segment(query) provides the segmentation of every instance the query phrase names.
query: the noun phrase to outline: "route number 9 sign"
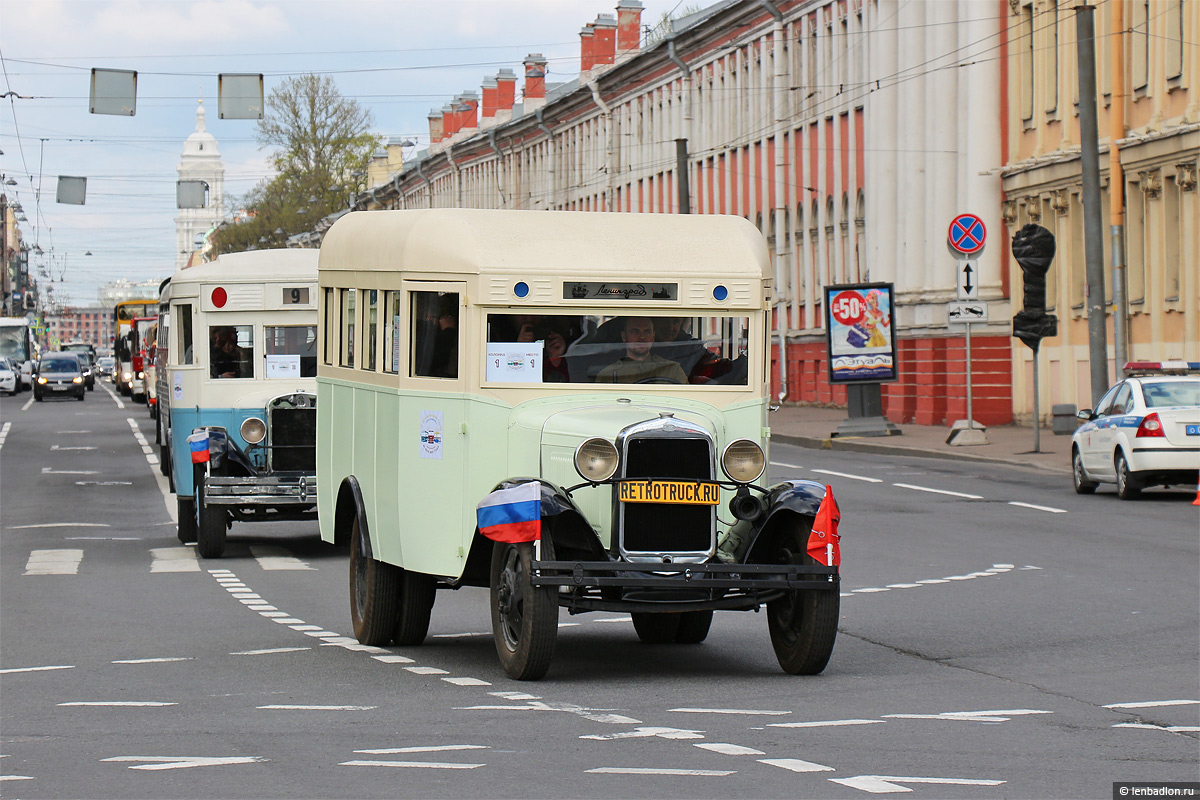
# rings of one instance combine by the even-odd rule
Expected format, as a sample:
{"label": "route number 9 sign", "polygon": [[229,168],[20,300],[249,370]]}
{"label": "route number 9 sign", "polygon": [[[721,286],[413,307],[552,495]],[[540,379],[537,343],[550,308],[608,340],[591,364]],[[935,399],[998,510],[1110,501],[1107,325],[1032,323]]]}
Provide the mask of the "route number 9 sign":
{"label": "route number 9 sign", "polygon": [[898,380],[894,310],[894,286],[889,283],[824,286],[829,378],[831,384],[887,382]]}

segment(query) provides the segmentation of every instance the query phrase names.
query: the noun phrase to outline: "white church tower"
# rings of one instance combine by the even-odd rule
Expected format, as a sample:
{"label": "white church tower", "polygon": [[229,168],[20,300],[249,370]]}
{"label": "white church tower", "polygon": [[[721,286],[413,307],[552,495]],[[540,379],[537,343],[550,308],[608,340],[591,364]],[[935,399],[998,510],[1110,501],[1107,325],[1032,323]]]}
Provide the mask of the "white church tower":
{"label": "white church tower", "polygon": [[179,209],[179,215],[175,220],[177,228],[177,243],[176,270],[186,264],[192,251],[198,249],[197,240],[223,219],[225,212],[225,202],[223,185],[225,168],[222,162],[215,137],[206,131],[205,115],[202,99],[196,111],[196,129],[185,141],[178,170],[179,180],[202,181],[208,184],[207,206],[203,208],[191,208]]}

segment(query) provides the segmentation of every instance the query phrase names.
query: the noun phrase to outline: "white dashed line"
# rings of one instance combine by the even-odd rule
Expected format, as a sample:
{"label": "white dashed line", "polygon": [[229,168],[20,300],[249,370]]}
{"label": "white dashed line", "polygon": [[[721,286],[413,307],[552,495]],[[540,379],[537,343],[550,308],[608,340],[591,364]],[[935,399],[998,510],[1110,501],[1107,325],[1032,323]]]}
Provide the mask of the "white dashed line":
{"label": "white dashed line", "polygon": [[386,755],[408,753],[419,753],[487,749],[491,749],[490,746],[478,745],[444,745],[440,746],[416,746],[392,748],[354,750],[355,753],[374,755]]}
{"label": "white dashed line", "polygon": [[114,707],[161,707],[179,705],[175,702],[141,701],[73,701],[56,704],[60,706]]}
{"label": "white dashed line", "polygon": [[137,664],[164,663],[188,661],[194,660],[194,658],[188,657],[161,657],[159,658],[153,658],[118,660],[111,661],[114,664]]}
{"label": "white dashed line", "polygon": [[956,497],[965,499],[978,500],[983,499],[982,496],[926,487],[903,483],[894,483],[891,485],[901,488],[924,492]]}
{"label": "white dashed line", "polygon": [[758,715],[779,716],[791,714],[791,711],[769,710],[727,709],[705,708],[685,708],[671,708],[669,712],[704,714],[747,715]]}
{"label": "white dashed line", "polygon": [[260,710],[283,710],[306,711],[359,711],[374,710],[377,706],[349,706],[327,705],[288,705],[281,704],[277,705],[267,705],[256,707]]}
{"label": "white dashed line", "polygon": [[44,666],[17,668],[12,668],[0,669],[0,674],[8,674],[28,672],[51,671],[69,669],[74,669],[75,665],[55,665],[51,666]]}
{"label": "white dashed line", "polygon": [[1196,705],[1200,704],[1200,700],[1165,700],[1163,701],[1150,701],[1110,704],[1102,707],[1106,708],[1115,709],[1140,708],[1147,708],[1186,705]]}
{"label": "white dashed line", "polygon": [[817,772],[834,771],[836,770],[832,767],[805,761],[799,759],[784,758],[780,759],[758,759],[759,763],[780,767],[798,773],[806,773]]}
{"label": "white dashed line", "polygon": [[374,766],[400,768],[415,768],[461,770],[473,769],[485,766],[484,764],[456,763],[430,762],[382,761],[362,760],[341,762],[340,766]]}
{"label": "white dashed line", "polygon": [[291,652],[297,652],[310,650],[313,648],[307,647],[283,647],[281,648],[274,648],[244,651],[230,653],[230,655],[248,656],[249,655],[261,655]]}
{"label": "white dashed line", "polygon": [[862,725],[882,723],[884,720],[874,719],[845,719],[841,720],[779,723],[767,723],[771,727],[798,728],[833,727]]}
{"label": "white dashed line", "polygon": [[882,483],[881,479],[872,478],[860,475],[856,475],[821,469],[814,469],[810,471],[847,479],[873,483]]}
{"label": "white dashed line", "polygon": [[585,771],[592,774],[655,775],[712,777],[722,777],[735,774],[735,770],[710,770],[690,769],[651,768],[617,767],[600,767]]}
{"label": "white dashed line", "polygon": [[28,558],[24,575],[55,575],[78,574],[78,570],[83,557],[83,549],[48,549],[46,550],[33,550]]}
{"label": "white dashed line", "polygon": [[1053,513],[1068,513],[1067,510],[1058,508],[1026,503],[1015,501],[1011,501],[1007,504],[1014,506]]}
{"label": "white dashed line", "polygon": [[766,755],[763,751],[748,747],[726,743],[694,743],[695,747],[727,755]]}

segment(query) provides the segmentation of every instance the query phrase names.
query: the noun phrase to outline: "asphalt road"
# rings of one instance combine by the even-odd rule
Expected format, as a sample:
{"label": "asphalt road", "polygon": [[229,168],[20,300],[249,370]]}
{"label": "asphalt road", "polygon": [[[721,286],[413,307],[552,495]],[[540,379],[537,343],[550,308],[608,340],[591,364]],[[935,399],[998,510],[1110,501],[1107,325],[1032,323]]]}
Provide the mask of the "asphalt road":
{"label": "asphalt road", "polygon": [[364,648],[350,638],[346,551],[321,543],[314,524],[234,525],[225,559],[203,562],[177,541],[145,407],[114,398],[102,383],[86,400],[31,403],[28,392],[0,402],[0,796],[29,798],[295,798],[458,797],[839,798],[902,793],[919,798],[1108,798],[1116,781],[1200,781],[1200,514],[1188,492],[1155,492],[1136,502],[1073,494],[1069,478],[1000,466],[773,447],[771,477],[804,477],[832,484],[842,510],[843,590],[840,633],[831,662],[820,677],[793,677],[777,668],[763,614],[719,612],[708,640],[700,645],[643,645],[621,614],[562,615],[556,658],[542,682],[520,684],[504,677],[492,646],[485,590],[439,591],[427,643],[417,648]]}

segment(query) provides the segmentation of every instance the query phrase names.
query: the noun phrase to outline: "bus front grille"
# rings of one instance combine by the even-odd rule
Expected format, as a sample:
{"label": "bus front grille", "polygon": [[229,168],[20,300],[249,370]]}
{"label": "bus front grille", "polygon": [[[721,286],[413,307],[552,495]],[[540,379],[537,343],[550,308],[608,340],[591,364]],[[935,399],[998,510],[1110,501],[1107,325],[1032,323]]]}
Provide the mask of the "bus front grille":
{"label": "bus front grille", "polygon": [[[621,542],[625,552],[650,553],[705,552],[713,548],[714,512],[713,506],[646,503],[623,503],[621,511]],[[630,479],[681,480],[712,480],[712,456],[708,440],[696,438],[641,436],[627,440],[624,477]]]}
{"label": "bus front grille", "polygon": [[315,397],[308,395],[292,395],[274,399],[269,406],[269,419],[271,470],[276,471],[294,471],[315,472],[316,416]]}

